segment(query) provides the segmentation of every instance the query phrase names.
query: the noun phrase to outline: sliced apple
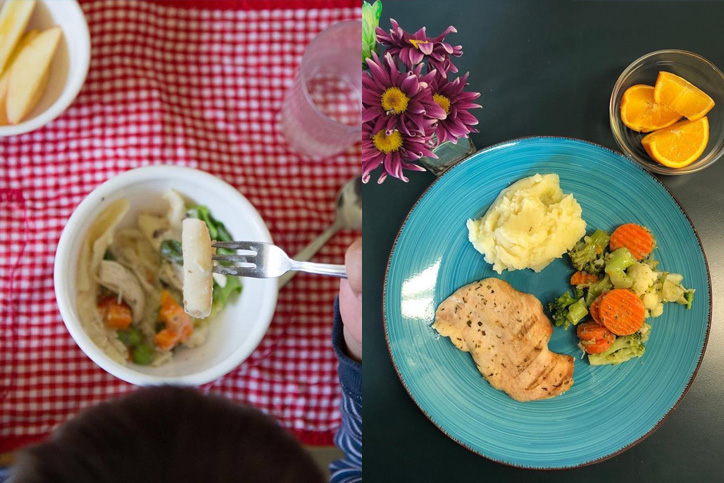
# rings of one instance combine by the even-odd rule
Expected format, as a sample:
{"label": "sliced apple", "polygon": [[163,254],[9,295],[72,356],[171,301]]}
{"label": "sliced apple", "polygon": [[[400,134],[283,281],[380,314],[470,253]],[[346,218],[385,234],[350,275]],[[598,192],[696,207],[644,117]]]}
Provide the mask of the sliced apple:
{"label": "sliced apple", "polygon": [[24,32],[30,18],[36,2],[35,0],[5,0],[0,11],[0,72],[4,69],[16,45]]}
{"label": "sliced apple", "polygon": [[[0,77],[0,125],[6,125],[8,122],[6,111],[6,103],[8,87],[9,73],[10,68],[13,64],[19,52],[32,40],[39,34],[39,30],[34,29],[25,33],[12,53],[7,63],[7,67]],[[47,84],[47,74],[46,76],[46,86]]]}
{"label": "sliced apple", "polygon": [[22,121],[32,110],[39,100],[47,82],[47,75],[54,54],[59,44],[62,34],[60,27],[55,26],[41,32],[26,45],[18,55],[9,71],[8,88],[6,99],[6,110],[8,121],[12,124],[16,124]]}

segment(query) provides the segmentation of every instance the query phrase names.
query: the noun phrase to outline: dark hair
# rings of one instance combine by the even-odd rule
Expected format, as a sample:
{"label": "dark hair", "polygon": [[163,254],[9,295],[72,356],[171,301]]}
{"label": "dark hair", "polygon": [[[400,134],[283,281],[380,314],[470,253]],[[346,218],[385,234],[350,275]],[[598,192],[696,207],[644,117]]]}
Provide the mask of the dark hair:
{"label": "dark hair", "polygon": [[101,404],[85,411],[56,430],[49,440],[19,452],[13,470],[13,483],[46,482],[60,483],[199,482],[275,482],[316,483],[324,481],[322,472],[293,436],[272,419],[254,408],[237,404],[217,396],[200,395],[196,390],[171,387],[156,387],[139,390],[128,396]]}

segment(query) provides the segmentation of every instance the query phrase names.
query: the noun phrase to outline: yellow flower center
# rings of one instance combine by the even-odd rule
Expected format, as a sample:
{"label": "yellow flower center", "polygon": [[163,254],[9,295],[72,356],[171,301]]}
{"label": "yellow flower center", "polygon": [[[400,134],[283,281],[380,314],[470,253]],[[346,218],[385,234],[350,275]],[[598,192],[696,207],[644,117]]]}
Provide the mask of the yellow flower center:
{"label": "yellow flower center", "polygon": [[400,114],[406,111],[409,99],[398,87],[390,87],[382,94],[381,101],[383,109],[387,112],[393,112],[396,114]]}
{"label": "yellow flower center", "polygon": [[409,42],[417,49],[419,49],[419,44],[426,44],[430,42],[426,40],[423,40],[409,39]]}
{"label": "yellow flower center", "polygon": [[401,133],[396,130],[394,130],[391,134],[387,135],[384,130],[381,130],[373,136],[373,143],[378,150],[386,154],[399,150],[403,144],[403,139]]}
{"label": "yellow flower center", "polygon": [[434,94],[433,96],[433,100],[444,110],[446,114],[449,114],[450,102],[450,100],[446,97],[440,94]]}

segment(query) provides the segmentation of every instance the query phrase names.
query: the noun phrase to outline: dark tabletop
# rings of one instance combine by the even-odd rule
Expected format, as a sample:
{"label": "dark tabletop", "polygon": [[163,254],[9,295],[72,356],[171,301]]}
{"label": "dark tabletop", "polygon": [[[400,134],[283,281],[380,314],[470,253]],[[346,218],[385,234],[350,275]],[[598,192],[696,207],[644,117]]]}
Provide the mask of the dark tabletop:
{"label": "dark tabletop", "polygon": [[[410,32],[427,25],[428,34],[434,36],[452,23],[459,33],[449,37],[450,43],[463,45],[465,55],[456,62],[461,72],[470,71],[471,90],[481,91],[482,110],[476,110],[480,133],[472,136],[478,149],[511,138],[533,135],[555,135],[581,138],[618,150],[608,125],[608,102],[615,80],[629,63],[649,51],[670,48],[693,50],[724,69],[724,2],[496,1],[384,0],[381,27],[388,29],[390,16]],[[724,284],[724,160],[698,174],[661,178],[688,212],[701,238],[711,270],[713,298],[712,328],[703,362],[691,389],[661,427],[641,443],[618,456],[593,466],[564,471],[532,471],[506,467],[470,452],[449,439],[427,420],[405,391],[393,367],[385,342],[382,318],[382,289],[386,264],[394,238],[409,209],[435,177],[426,173],[413,173],[407,185],[391,179],[380,186],[370,182],[364,189],[364,479],[368,482],[505,481],[509,480],[610,482],[633,481],[722,481],[724,475],[724,308],[720,295]]]}

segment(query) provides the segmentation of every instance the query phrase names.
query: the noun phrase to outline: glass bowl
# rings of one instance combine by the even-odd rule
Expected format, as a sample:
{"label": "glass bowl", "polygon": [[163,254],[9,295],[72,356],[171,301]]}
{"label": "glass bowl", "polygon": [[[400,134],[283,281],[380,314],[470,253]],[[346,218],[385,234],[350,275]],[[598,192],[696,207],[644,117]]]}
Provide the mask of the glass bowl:
{"label": "glass bowl", "polygon": [[[620,76],[614,86],[609,105],[609,115],[612,134],[623,153],[651,172],[668,175],[680,175],[699,171],[713,164],[724,154],[724,74],[713,64],[698,54],[681,50],[661,50],[644,55],[629,65]],[[717,104],[708,114],[710,139],[706,148],[698,160],[683,168],[670,168],[662,165],[650,158],[641,144],[641,140],[647,133],[635,132],[624,125],[620,117],[621,100],[624,92],[633,85],[642,84],[654,86],[659,71],[667,71],[682,77],[707,93]]]}

